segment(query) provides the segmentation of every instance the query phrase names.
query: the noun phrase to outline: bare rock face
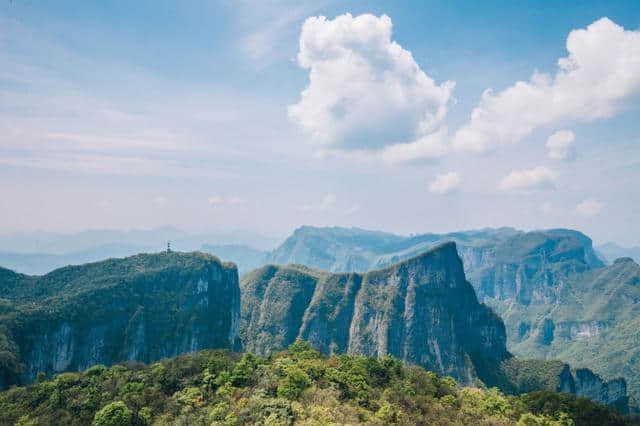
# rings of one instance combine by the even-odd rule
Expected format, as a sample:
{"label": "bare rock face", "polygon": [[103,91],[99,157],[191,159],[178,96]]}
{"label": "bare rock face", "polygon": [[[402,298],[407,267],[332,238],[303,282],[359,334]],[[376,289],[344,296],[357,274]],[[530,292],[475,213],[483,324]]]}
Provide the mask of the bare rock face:
{"label": "bare rock face", "polygon": [[557,389],[558,391],[570,393],[599,402],[605,405],[616,407],[622,412],[626,412],[628,408],[628,401],[626,380],[620,378],[609,381],[604,381],[600,376],[585,368],[571,369],[566,366]]}
{"label": "bare rock face", "polygon": [[94,364],[112,364],[116,362],[131,360],[150,362],[166,357],[207,348],[233,348],[236,342],[240,308],[240,297],[236,265],[221,263],[217,258],[199,253],[163,253],[152,255],[140,255],[57,270],[42,277],[26,277],[30,284],[14,286],[9,292],[12,305],[12,314],[0,316],[0,325],[4,331],[3,337],[15,344],[15,356],[19,361],[19,374],[6,371],[1,376],[7,378],[4,386],[17,382],[32,382],[39,371],[49,374],[65,371],[82,370]]}
{"label": "bare rock face", "polygon": [[532,232],[515,235],[492,246],[484,247],[485,255],[482,262],[465,262],[467,274],[481,300],[490,299],[503,304],[516,303],[523,306],[553,304],[558,302],[560,295],[570,276],[604,265],[596,256],[590,239],[577,231],[565,230],[551,230],[547,231]]}
{"label": "bare rock face", "polygon": [[392,355],[406,362],[420,365],[444,375],[450,375],[465,383],[472,383],[477,377],[474,365],[476,357],[489,355],[499,361],[509,356],[505,346],[506,338],[503,324],[492,311],[477,301],[473,288],[465,279],[462,263],[457,254],[455,243],[446,243],[421,255],[383,269],[363,274],[353,273],[334,274],[296,266],[281,267],[267,266],[243,277],[241,287],[243,292],[241,332],[244,348],[249,351],[266,354],[282,349],[299,338],[310,341],[315,347],[327,353],[354,353],[376,356]]}

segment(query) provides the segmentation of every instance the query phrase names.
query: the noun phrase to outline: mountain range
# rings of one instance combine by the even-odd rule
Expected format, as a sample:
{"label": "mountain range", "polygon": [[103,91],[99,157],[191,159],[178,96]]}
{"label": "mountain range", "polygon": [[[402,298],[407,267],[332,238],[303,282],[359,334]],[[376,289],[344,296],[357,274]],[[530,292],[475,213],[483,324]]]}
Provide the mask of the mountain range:
{"label": "mountain range", "polygon": [[59,269],[43,276],[28,276],[0,269],[0,289],[4,296],[0,319],[0,386],[33,382],[38,375],[83,370],[95,364],[111,365],[116,362],[131,360],[150,362],[166,357],[207,348],[224,348],[268,355],[300,339],[307,340],[323,352],[361,354],[379,357],[391,355],[408,363],[421,365],[443,375],[451,375],[462,383],[498,386],[506,392],[519,393],[538,390],[565,391],[625,410],[627,405],[626,384],[623,378],[606,382],[589,370],[572,368],[560,362],[530,361],[515,358],[507,351],[505,328],[500,318],[477,300],[473,288],[467,281],[454,242],[449,242],[389,267],[364,274],[337,274],[296,266],[285,267],[267,266],[246,274],[240,284],[236,267],[207,254],[170,252],[140,255]]}
{"label": "mountain range", "polygon": [[[546,390],[564,388],[587,395],[586,382],[592,382],[590,398],[610,403],[625,394],[626,383],[613,379],[626,377],[632,398],[640,396],[638,335],[640,266],[628,257],[608,264],[585,234],[565,229],[526,232],[508,228],[407,236],[350,228],[318,228],[306,226],[296,230],[285,242],[271,252],[239,244],[204,244],[201,249],[242,265],[237,299],[227,303],[239,306],[229,322],[234,336],[221,347],[247,350],[267,356],[300,338],[308,340],[325,353],[362,353],[375,356],[387,353],[470,384],[480,380],[517,393],[524,389],[514,366],[524,359],[559,360],[564,362],[540,367],[555,372],[543,380]],[[97,309],[92,295],[119,289],[116,297],[122,296],[134,280],[193,264],[188,255],[162,253],[63,268],[42,276],[28,276],[0,269],[0,288],[3,292],[0,321],[1,385],[33,380],[36,373],[80,369],[97,362],[108,364],[124,359],[147,361],[188,351],[219,346],[202,337],[205,329],[192,330],[181,321],[171,333],[187,335],[187,341],[145,342],[145,336],[164,335],[156,328],[145,329],[159,306],[166,312],[180,312],[183,308],[164,299],[170,292],[177,301],[189,296],[182,284],[157,296],[154,286],[141,293],[130,293],[118,312],[122,333],[110,334],[98,325],[116,312]],[[434,269],[430,260],[427,267],[420,261],[453,248],[439,268],[446,277],[448,300],[434,290],[439,286],[428,278]],[[460,338],[472,326],[454,314],[462,305],[484,334],[488,348],[504,339],[504,343],[489,350],[476,351],[473,336]],[[216,257],[199,254],[196,275],[215,266],[238,279],[235,267],[219,261]],[[127,343],[115,351],[84,344],[98,336],[99,346],[121,338]],[[77,334],[70,322],[59,322],[73,312],[73,318],[87,317]],[[185,313],[193,322],[207,321],[197,315],[214,315],[205,309],[203,313]],[[478,301],[490,307],[501,319],[496,326],[490,316]],[[92,312],[85,310],[88,305],[103,315],[91,325]],[[477,354],[486,352],[496,355],[490,362]],[[189,282],[212,282],[191,276]],[[115,255],[127,247],[111,247]],[[458,254],[462,262],[455,273]],[[152,260],[158,256],[168,264]],[[467,280],[474,297],[468,295]],[[611,381],[608,385],[595,374]],[[170,320],[160,316],[160,324]],[[564,363],[580,368],[571,370]]]}

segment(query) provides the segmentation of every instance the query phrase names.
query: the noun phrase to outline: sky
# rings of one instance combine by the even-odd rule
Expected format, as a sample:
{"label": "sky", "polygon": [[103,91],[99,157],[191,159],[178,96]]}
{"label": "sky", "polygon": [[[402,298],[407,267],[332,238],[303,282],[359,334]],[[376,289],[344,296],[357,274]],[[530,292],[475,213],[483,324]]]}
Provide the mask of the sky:
{"label": "sky", "polygon": [[640,1],[334,1],[244,0],[100,2],[1,0],[0,5],[0,232],[35,231],[75,232],[87,229],[144,229],[168,225],[191,231],[248,230],[281,237],[300,225],[355,226],[404,234],[505,226],[528,229],[568,227],[584,231],[598,243],[614,241],[627,246],[640,243]]}

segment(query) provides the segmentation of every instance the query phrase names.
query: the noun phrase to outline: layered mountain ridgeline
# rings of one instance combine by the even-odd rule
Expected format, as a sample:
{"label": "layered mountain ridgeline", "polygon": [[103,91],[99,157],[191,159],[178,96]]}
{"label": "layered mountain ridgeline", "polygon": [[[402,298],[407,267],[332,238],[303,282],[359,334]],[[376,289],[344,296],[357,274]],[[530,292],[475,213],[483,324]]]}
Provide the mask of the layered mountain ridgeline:
{"label": "layered mountain ridgeline", "polygon": [[323,357],[304,342],[296,342],[290,349],[266,359],[247,354],[241,356],[222,351],[203,351],[160,361],[149,366],[141,364],[116,365],[110,368],[98,365],[80,373],[68,373],[25,387],[19,387],[0,393],[0,424],[39,425],[63,424],[76,425],[229,425],[357,424],[378,425],[475,425],[618,426],[629,425],[632,421],[588,400],[564,393],[536,392],[517,397],[505,395],[497,390],[460,387],[450,378],[443,379],[418,367],[408,367],[392,357],[374,358],[352,355]]}
{"label": "layered mountain ridgeline", "polygon": [[640,247],[623,247],[615,243],[611,242],[597,246],[596,249],[609,263],[613,263],[616,259],[626,257],[631,257],[635,262],[640,262]]}
{"label": "layered mountain ridgeline", "polygon": [[119,244],[105,244],[77,251],[62,254],[44,253],[0,252],[0,265],[5,268],[22,273],[32,275],[42,275],[64,266],[71,265],[76,265],[103,260],[109,258],[124,257],[151,250],[150,246],[142,246]]}
{"label": "layered mountain ridgeline", "polygon": [[[461,261],[456,251],[455,243],[445,243],[418,256],[383,269],[365,273],[330,273],[296,265],[281,267],[269,265],[245,275],[241,281],[242,294],[240,335],[245,350],[265,355],[281,349],[298,339],[305,339],[324,353],[355,353],[373,356],[391,355],[408,363],[419,365],[443,375],[450,375],[464,383],[473,384],[479,380],[490,386],[497,385],[509,392],[519,393],[538,389],[563,390],[586,396],[607,404],[626,407],[626,389],[624,379],[607,383],[592,373],[593,382],[586,388],[581,371],[573,371],[564,363],[538,363],[536,368],[507,368],[516,362],[506,349],[506,337],[503,323],[491,310],[478,302],[472,286],[466,281]],[[526,378],[520,377],[517,372],[528,370]],[[527,361],[517,361],[530,366]]]}
{"label": "layered mountain ridgeline", "polygon": [[456,241],[461,256],[465,257],[466,248],[481,248],[521,232],[510,228],[487,229],[446,234],[425,234],[406,237],[382,232],[351,228],[330,227],[322,228],[304,226],[297,229],[285,242],[266,257],[267,262],[275,264],[300,264],[333,272],[364,272],[386,266],[414,256],[444,241]]}
{"label": "layered mountain ridgeline", "polygon": [[201,247],[201,251],[212,254],[222,259],[232,261],[237,265],[239,274],[242,274],[265,264],[267,252],[242,244],[222,244],[218,245],[210,244],[206,244]]}
{"label": "layered mountain ridgeline", "polygon": [[273,248],[279,241],[274,238],[248,231],[190,233],[171,227],[166,226],[152,229],[123,231],[109,230],[89,230],[72,234],[62,234],[38,231],[4,234],[0,233],[0,266],[18,272],[31,275],[41,275],[67,265],[78,265],[110,258],[130,256],[141,252],[155,252],[166,247],[169,240],[174,249],[181,251],[189,251],[200,250],[208,253],[213,246],[214,253],[222,259],[234,261],[240,270],[246,271],[263,264],[262,259],[267,251],[260,251]]}
{"label": "layered mountain ridgeline", "polygon": [[171,253],[143,254],[130,257],[59,269],[41,277],[26,276],[0,268],[0,293],[3,297],[0,307],[0,386],[33,381],[39,372],[47,374],[70,370],[81,370],[95,364],[109,364],[125,360],[152,361],[165,357],[205,348],[233,348],[239,323],[240,297],[236,265],[222,263],[215,257],[200,253]]}
{"label": "layered mountain ridgeline", "polygon": [[576,365],[585,366],[606,377],[625,376],[629,385],[629,394],[638,400],[640,395],[640,266],[629,258],[622,258],[607,267],[574,274],[553,282],[556,287],[555,303],[549,304],[542,303],[525,305],[516,302],[496,299],[485,299],[502,315],[512,340],[510,347],[517,355],[540,358],[558,358]]}

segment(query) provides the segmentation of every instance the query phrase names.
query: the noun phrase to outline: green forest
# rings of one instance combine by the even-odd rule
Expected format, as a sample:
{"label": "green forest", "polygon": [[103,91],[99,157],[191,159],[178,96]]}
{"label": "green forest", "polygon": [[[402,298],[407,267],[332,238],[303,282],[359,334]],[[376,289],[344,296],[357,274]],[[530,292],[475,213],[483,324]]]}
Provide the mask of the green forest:
{"label": "green forest", "polygon": [[416,366],[407,366],[392,357],[375,358],[356,355],[323,356],[304,341],[297,341],[286,350],[265,358],[248,353],[238,354],[223,350],[206,350],[163,360],[149,365],[138,363],[117,364],[109,368],[97,365],[78,373],[63,373],[50,378],[40,374],[36,383],[21,387],[14,387],[0,394],[0,424],[35,425],[67,424],[104,426],[147,425],[284,425],[385,424],[412,425],[543,425],[547,426],[592,425],[627,425],[629,420],[589,400],[568,394],[543,391],[514,396],[506,395],[494,388],[486,389],[459,386],[451,377],[442,377]]}

